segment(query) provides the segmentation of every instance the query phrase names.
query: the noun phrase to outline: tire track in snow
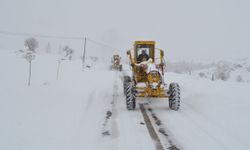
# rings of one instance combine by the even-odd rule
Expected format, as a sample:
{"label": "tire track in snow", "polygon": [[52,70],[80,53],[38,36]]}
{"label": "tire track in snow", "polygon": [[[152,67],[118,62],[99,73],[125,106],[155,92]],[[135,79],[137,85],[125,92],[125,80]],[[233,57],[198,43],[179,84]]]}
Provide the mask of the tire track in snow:
{"label": "tire track in snow", "polygon": [[164,150],[164,148],[156,132],[157,131],[155,131],[150,119],[149,118],[149,117],[146,112],[145,108],[143,104],[139,104],[139,106],[143,116],[145,122],[148,130],[151,137],[154,142],[156,150]]}
{"label": "tire track in snow", "polygon": [[[214,141],[221,149],[232,149],[232,147],[228,146],[224,140],[212,134],[214,132],[221,133],[219,134],[223,135],[229,139],[230,139],[231,142],[236,144],[238,146],[234,146],[240,149],[245,149],[244,147],[248,147],[246,145],[239,140],[235,140],[238,139],[237,136],[232,133],[224,128],[217,122],[208,117],[202,112],[195,109],[189,104],[183,102],[183,107],[189,108],[188,109],[189,111],[184,112],[183,115],[190,120],[191,123],[192,121],[192,125],[196,127],[196,129],[200,131],[200,133],[207,135],[207,137]],[[195,114],[195,117],[192,115]],[[225,129],[226,131],[226,132],[224,131]],[[243,145],[245,146],[243,147],[242,147]],[[196,119],[198,118],[199,120]]]}
{"label": "tire track in snow", "polygon": [[111,128],[112,138],[117,138],[119,136],[119,132],[118,130],[116,118],[117,118],[117,108],[116,108],[118,96],[118,87],[117,82],[115,82],[114,89],[113,97],[112,97],[113,99],[111,103],[112,105],[113,119],[112,117]]}
{"label": "tire track in snow", "polygon": [[89,109],[92,103],[93,99],[94,95],[95,97],[96,90],[93,90],[88,98],[87,106],[86,104],[84,111],[85,110],[86,113]]}
{"label": "tire track in snow", "polygon": [[[152,109],[151,108],[145,109],[144,104],[139,104],[141,112],[142,112],[144,119],[145,122],[148,129],[149,133],[151,137],[154,142],[156,150],[166,150],[164,149],[171,150],[179,150],[180,148],[175,145],[173,141],[169,136],[169,135],[163,126],[161,120],[154,114]],[[148,112],[152,115],[150,116],[148,116],[147,112]],[[153,119],[154,123],[153,125],[152,121]],[[157,128],[157,132],[156,130]]]}
{"label": "tire track in snow", "polygon": [[106,114],[105,120],[103,124],[103,128],[102,133],[103,136],[111,136],[111,138],[117,138],[119,136],[119,132],[117,128],[117,121],[116,123],[117,111],[116,106],[118,95],[118,86],[116,81],[115,81],[113,89],[113,93],[111,103],[110,101],[111,106],[110,110],[107,111]]}
{"label": "tire track in snow", "polygon": [[90,109],[91,108],[93,108],[91,106],[95,96],[96,92],[96,90],[93,90],[90,94],[87,99],[88,99],[87,103],[88,104],[84,103],[84,99],[82,99],[83,103],[82,101],[83,105],[82,103],[81,106],[82,104],[81,109],[82,107],[81,111],[82,113],[81,122],[84,122],[85,121],[87,116],[88,116]]}

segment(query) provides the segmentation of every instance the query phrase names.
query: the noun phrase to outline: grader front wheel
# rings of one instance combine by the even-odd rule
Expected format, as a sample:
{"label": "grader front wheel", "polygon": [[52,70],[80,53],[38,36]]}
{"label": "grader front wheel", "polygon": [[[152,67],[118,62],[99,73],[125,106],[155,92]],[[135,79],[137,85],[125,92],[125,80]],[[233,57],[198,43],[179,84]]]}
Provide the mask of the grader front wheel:
{"label": "grader front wheel", "polygon": [[131,78],[128,76],[124,76],[123,83],[123,91],[125,96],[126,94],[127,87],[129,82],[131,82]]}
{"label": "grader front wheel", "polygon": [[133,82],[128,82],[126,88],[126,105],[128,110],[134,110],[136,106],[136,99],[134,87],[132,83]]}
{"label": "grader front wheel", "polygon": [[175,110],[175,111],[179,110],[180,104],[180,87],[178,83],[171,83],[169,86],[169,105],[170,109]]}

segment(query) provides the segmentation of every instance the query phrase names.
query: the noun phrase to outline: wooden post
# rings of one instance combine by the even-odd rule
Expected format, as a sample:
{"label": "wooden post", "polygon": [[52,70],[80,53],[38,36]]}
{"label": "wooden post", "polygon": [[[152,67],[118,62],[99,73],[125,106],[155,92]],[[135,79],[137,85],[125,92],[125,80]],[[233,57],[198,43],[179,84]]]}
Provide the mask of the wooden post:
{"label": "wooden post", "polygon": [[58,64],[57,73],[57,81],[59,78],[59,74],[61,61],[62,60],[58,60]]}
{"label": "wooden post", "polygon": [[28,86],[30,86],[31,78],[31,61],[29,61],[29,73]]}
{"label": "wooden post", "polygon": [[85,36],[84,41],[84,46],[82,59],[83,63],[83,71],[84,69],[86,56],[86,43],[87,45],[86,41],[87,43],[87,38]]}

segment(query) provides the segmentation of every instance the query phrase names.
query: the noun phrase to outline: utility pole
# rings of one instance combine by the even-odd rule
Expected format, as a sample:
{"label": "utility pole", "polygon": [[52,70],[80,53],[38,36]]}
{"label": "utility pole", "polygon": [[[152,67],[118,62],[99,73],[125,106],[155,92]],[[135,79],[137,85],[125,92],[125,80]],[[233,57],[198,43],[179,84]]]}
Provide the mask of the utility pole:
{"label": "utility pole", "polygon": [[31,78],[31,65],[32,61],[29,61],[29,73],[28,86],[30,86]]}
{"label": "utility pole", "polygon": [[57,73],[56,78],[58,81],[59,77],[59,76],[61,68],[61,63],[65,60],[67,59],[63,58],[59,58],[58,60]]}
{"label": "utility pole", "polygon": [[58,62],[57,73],[57,77],[56,77],[58,81],[59,77],[59,74],[61,61],[59,58]]}
{"label": "utility pole", "polygon": [[84,71],[85,66],[86,52],[86,43],[87,45],[86,41],[87,43],[87,38],[85,36],[84,41],[84,46],[82,59],[83,63],[82,65],[84,66],[82,66],[83,68]]}

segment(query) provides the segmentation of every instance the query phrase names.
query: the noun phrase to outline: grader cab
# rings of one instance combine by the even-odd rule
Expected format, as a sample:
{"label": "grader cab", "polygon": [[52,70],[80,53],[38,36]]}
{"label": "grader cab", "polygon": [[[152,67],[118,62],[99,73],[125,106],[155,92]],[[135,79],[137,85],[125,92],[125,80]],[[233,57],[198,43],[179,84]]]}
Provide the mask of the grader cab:
{"label": "grader cab", "polygon": [[164,74],[165,66],[164,55],[164,51],[160,49],[155,48],[155,41],[135,41],[134,48],[127,51],[127,54],[129,58],[132,71],[132,76],[125,76],[123,86],[124,84],[124,93],[126,97],[127,110],[131,110],[135,109],[136,105],[136,97],[142,97],[169,98],[169,105],[170,109],[174,110],[178,110],[180,105],[180,89],[178,83],[171,83],[168,89],[164,81]]}

